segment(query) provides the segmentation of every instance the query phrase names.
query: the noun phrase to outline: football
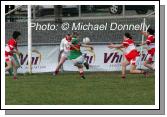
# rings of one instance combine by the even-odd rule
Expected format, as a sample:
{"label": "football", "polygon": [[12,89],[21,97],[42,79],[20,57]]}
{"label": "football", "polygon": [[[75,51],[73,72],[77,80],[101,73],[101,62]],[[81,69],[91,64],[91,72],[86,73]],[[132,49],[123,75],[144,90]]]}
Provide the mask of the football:
{"label": "football", "polygon": [[83,37],[83,43],[85,44],[90,43],[90,38],[89,37],[85,37],[84,39]]}

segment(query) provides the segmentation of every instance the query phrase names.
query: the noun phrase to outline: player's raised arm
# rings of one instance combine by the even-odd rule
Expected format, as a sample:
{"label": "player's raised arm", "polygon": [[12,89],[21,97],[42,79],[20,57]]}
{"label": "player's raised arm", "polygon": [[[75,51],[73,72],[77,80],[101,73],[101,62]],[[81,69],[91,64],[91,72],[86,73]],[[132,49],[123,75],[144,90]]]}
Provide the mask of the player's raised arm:
{"label": "player's raised arm", "polygon": [[138,46],[142,46],[146,44],[146,41],[143,42],[137,45]]}
{"label": "player's raised arm", "polygon": [[70,42],[70,46],[76,50],[79,51],[81,50],[77,48],[71,43]]}
{"label": "player's raised arm", "polygon": [[82,48],[83,47],[91,48],[93,51],[93,46],[91,45],[85,44],[81,44]]}
{"label": "player's raised arm", "polygon": [[118,48],[119,49],[124,47],[123,44],[115,45],[117,44],[110,43],[110,45],[108,45],[108,48]]}
{"label": "player's raised arm", "polygon": [[147,33],[148,32],[140,31],[138,32],[146,37],[148,36]]}

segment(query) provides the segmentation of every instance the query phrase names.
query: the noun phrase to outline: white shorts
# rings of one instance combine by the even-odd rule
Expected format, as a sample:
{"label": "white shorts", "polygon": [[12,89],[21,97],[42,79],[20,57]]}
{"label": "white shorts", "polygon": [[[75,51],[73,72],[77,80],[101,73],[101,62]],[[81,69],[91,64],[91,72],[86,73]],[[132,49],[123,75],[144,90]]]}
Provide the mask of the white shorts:
{"label": "white shorts", "polygon": [[142,57],[138,56],[136,58],[131,60],[130,63],[132,65],[134,65],[138,66],[140,64],[141,58]]}
{"label": "white shorts", "polygon": [[66,57],[66,59],[69,55],[69,52],[64,52],[66,51],[62,52],[61,57]]}
{"label": "white shorts", "polygon": [[13,56],[9,55],[5,55],[5,62],[6,62],[14,60]]}
{"label": "white shorts", "polygon": [[85,60],[83,55],[79,56],[78,58],[74,59],[72,59],[72,60],[74,64],[75,65],[79,64],[83,64]]}

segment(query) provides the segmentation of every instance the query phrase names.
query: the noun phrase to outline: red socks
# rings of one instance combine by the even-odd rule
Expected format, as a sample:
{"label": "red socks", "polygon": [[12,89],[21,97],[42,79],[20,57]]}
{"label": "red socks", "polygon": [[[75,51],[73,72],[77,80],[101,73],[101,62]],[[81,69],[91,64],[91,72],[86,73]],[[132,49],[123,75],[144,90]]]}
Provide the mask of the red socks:
{"label": "red socks", "polygon": [[14,78],[12,79],[16,80],[18,79],[14,76]]}
{"label": "red socks", "polygon": [[55,75],[57,75],[59,72],[60,71],[55,71]]}
{"label": "red socks", "polygon": [[81,77],[85,75],[84,74],[83,72],[80,72],[80,75]]}

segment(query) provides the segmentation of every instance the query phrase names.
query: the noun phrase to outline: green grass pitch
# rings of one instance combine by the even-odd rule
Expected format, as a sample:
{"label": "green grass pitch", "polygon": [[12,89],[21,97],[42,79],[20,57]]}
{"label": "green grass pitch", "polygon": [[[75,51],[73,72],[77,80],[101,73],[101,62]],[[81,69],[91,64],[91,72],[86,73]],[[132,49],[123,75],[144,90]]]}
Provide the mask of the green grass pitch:
{"label": "green grass pitch", "polygon": [[5,100],[6,105],[64,105],[132,105],[154,105],[155,99],[155,77],[152,72],[148,78],[144,78],[143,75],[127,74],[127,78],[124,80],[120,78],[120,72],[117,73],[113,72],[101,72],[85,73],[86,79],[80,79],[79,74],[75,72],[72,73],[62,73],[56,77],[51,75],[47,73],[46,74],[18,75],[19,80],[14,81],[11,76],[6,76],[5,89]]}

